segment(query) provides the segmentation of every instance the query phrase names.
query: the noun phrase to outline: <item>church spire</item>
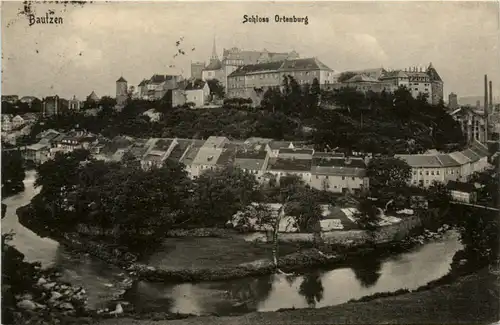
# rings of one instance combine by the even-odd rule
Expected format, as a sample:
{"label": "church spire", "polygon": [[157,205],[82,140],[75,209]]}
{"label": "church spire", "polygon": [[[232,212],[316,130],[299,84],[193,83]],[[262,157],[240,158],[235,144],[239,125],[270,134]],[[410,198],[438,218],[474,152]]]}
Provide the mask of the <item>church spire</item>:
{"label": "church spire", "polygon": [[211,59],[214,60],[218,59],[216,48],[216,44],[215,35],[214,36],[213,43],[213,47]]}

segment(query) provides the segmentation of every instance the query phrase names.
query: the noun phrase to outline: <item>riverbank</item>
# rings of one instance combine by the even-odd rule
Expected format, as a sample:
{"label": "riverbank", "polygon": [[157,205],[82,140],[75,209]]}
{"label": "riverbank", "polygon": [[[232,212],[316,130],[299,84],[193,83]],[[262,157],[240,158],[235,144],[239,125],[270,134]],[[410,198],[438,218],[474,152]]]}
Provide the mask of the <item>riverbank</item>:
{"label": "riverbank", "polygon": [[226,317],[209,316],[205,317],[195,317],[178,320],[150,320],[128,318],[101,320],[94,324],[113,325],[210,325],[266,324],[350,324],[423,324],[488,324],[498,321],[500,311],[498,303],[500,288],[499,276],[494,272],[486,268],[466,277],[461,278],[453,284],[440,286],[426,291],[408,293],[391,297],[379,298],[365,302],[353,302],[331,307],[270,312],[257,312],[240,316]]}
{"label": "riverbank", "polygon": [[[37,225],[33,210],[28,206],[17,209],[20,223],[42,236],[48,236],[73,249],[87,253],[120,267],[136,278],[154,282],[185,282],[218,281],[271,274],[275,271],[272,259],[272,243],[245,240],[243,235],[231,229],[199,229],[187,231],[174,231],[167,234],[169,236],[153,255],[142,261],[137,261],[137,257],[123,249],[90,239],[89,237],[74,233],[66,234],[55,232],[42,225]],[[280,269],[287,273],[298,273],[307,268],[340,266],[347,264],[350,260],[364,257],[369,254],[384,256],[409,250],[428,241],[437,239],[450,229],[442,226],[436,234],[428,231],[419,234],[383,243],[358,245],[323,244],[317,245],[307,242],[288,242],[280,243],[278,264]]]}

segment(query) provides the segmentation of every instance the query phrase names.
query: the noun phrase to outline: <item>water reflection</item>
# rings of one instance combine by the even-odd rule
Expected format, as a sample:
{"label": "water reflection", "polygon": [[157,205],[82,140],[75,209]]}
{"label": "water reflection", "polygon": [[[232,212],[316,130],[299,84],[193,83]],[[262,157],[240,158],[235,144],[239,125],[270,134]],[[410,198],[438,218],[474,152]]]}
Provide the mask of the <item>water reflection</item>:
{"label": "water reflection", "polygon": [[356,278],[363,287],[368,288],[374,286],[377,282],[381,275],[382,262],[378,258],[374,257],[370,257],[362,257],[355,261],[353,263],[351,267],[354,273]]}
{"label": "water reflection", "polygon": [[299,288],[299,292],[305,299],[308,305],[312,308],[323,299],[323,295],[324,289],[320,273],[316,271],[316,272],[310,274],[304,275],[301,283]]}
{"label": "water reflection", "polygon": [[134,305],[140,304],[142,309],[195,314],[213,314],[224,315],[257,311],[272,311],[284,308],[302,308],[311,307],[316,308],[341,304],[354,299],[380,292],[391,292],[404,288],[415,289],[446,274],[454,254],[461,246],[455,233],[438,241],[429,243],[397,258],[390,257],[382,260],[373,256],[364,256],[347,267],[324,271],[311,270],[304,275],[290,276],[279,274],[262,277],[239,279],[221,282],[210,282],[191,284],[174,284],[152,283],[136,286],[128,294],[127,299]]}

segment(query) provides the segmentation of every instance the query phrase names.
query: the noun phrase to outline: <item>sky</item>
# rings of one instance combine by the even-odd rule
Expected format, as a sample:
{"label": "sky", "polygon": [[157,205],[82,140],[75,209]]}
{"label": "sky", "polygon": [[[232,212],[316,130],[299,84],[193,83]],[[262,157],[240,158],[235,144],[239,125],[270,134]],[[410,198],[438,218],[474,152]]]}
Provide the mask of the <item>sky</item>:
{"label": "sky", "polygon": [[[412,66],[426,67],[431,61],[443,80],[445,97],[452,91],[461,96],[483,96],[484,73],[492,80],[494,97],[500,96],[500,37],[499,2],[307,2],[207,2],[96,2],[83,5],[37,4],[32,6],[36,16],[44,16],[49,9],[64,19],[62,25],[29,25],[28,17],[19,13],[23,8],[22,2],[3,2],[1,12],[2,77],[2,95],[14,94],[42,97],[53,95],[83,99],[94,90],[99,96],[115,94],[115,82],[121,75],[133,86],[154,74],[166,74],[181,73],[189,77],[191,61],[209,61],[215,36],[218,55],[221,56],[224,48],[238,47],[242,49],[268,50],[278,52],[297,51],[301,57],[316,57],[335,71],[375,68],[402,69]],[[302,17],[307,16],[309,24],[275,23],[273,19],[275,14]],[[272,22],[265,24],[242,24],[244,14],[271,18]],[[181,47],[187,55],[173,57],[177,51],[176,42],[183,36]]]}

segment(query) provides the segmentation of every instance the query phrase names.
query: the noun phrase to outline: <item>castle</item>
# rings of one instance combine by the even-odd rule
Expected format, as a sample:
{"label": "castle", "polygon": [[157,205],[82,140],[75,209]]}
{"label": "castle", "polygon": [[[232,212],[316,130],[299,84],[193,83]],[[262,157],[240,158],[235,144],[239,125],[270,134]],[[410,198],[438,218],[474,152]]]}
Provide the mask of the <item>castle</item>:
{"label": "castle", "polygon": [[217,54],[215,38],[214,39],[212,53],[208,65],[202,62],[191,62],[191,78],[206,80],[215,79],[219,80],[226,90],[228,84],[227,77],[241,66],[281,61],[289,59],[299,59],[299,55],[296,51],[288,52],[270,52],[265,49],[261,51],[250,50],[252,51],[242,50],[241,49],[234,47],[230,49],[224,49],[221,60]]}

